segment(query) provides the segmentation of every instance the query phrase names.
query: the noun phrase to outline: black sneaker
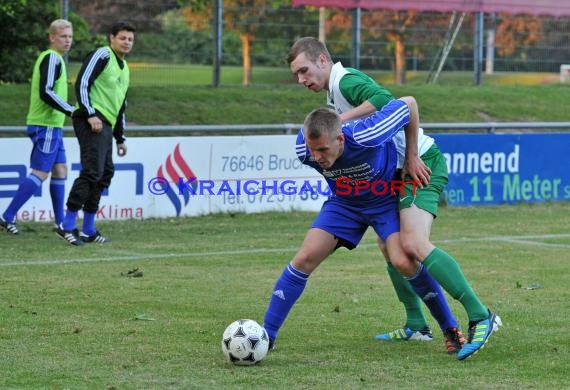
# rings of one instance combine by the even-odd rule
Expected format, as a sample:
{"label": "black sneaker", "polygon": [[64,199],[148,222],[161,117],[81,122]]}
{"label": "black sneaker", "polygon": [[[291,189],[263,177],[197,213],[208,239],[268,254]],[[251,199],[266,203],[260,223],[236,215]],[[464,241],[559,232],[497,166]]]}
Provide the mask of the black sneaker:
{"label": "black sneaker", "polygon": [[14,235],[18,235],[19,231],[15,223],[11,222],[8,222],[1,217],[0,218],[0,229],[3,229],[7,231],[7,233]]}
{"label": "black sneaker", "polygon": [[101,244],[106,243],[110,243],[111,241],[105,237],[101,235],[99,231],[96,231],[95,234],[94,234],[90,236],[82,232],[79,234],[79,238],[85,243],[99,243]]}
{"label": "black sneaker", "polygon": [[453,327],[455,328],[448,328],[443,332],[445,341],[445,346],[448,354],[454,354],[459,352],[463,346],[465,342],[465,338],[463,334],[460,329]]}
{"label": "black sneaker", "polygon": [[269,339],[269,342],[268,351],[274,351],[276,349],[275,340],[271,339]]}
{"label": "black sneaker", "polygon": [[84,242],[79,238],[77,229],[75,229],[71,231],[66,231],[64,230],[60,227],[59,226],[55,232],[58,237],[66,241],[70,244],[74,246],[79,246],[84,245]]}

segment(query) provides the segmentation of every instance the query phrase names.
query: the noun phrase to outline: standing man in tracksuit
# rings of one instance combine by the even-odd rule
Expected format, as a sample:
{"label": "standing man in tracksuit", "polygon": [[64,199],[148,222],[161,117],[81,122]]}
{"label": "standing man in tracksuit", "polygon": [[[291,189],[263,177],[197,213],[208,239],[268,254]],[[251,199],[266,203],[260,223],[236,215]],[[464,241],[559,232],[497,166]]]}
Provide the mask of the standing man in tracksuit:
{"label": "standing man in tracksuit", "polygon": [[[79,176],[74,182],[66,203],[67,209],[63,222],[56,231],[57,235],[72,245],[77,246],[87,243],[105,243],[110,241],[95,228],[95,218],[103,190],[109,187],[114,173],[112,154],[114,137],[117,144],[117,154],[121,157],[126,154],[127,149],[123,135],[125,124],[126,95],[129,85],[129,68],[124,58],[133,48],[135,28],[130,23],[122,21],[112,26],[109,37],[109,46],[100,47],[87,56],[77,77],[75,88],[79,107],[73,114],[73,127],[79,142],[82,169]],[[83,210],[83,223],[81,233],[76,228],[76,221],[79,210]]]}

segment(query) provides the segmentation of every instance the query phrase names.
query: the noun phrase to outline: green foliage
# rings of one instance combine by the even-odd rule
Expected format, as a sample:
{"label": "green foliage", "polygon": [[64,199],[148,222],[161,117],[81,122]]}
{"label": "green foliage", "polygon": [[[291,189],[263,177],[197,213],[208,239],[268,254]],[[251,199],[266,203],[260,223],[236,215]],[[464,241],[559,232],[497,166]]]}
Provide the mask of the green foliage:
{"label": "green foliage", "polygon": [[[286,65],[285,57],[290,46],[300,37],[314,35],[316,34],[315,26],[318,26],[318,13],[306,12],[308,13],[298,14],[290,12],[290,2],[277,1],[265,10],[266,13],[261,21],[254,21],[257,25],[256,36],[260,38],[253,41],[251,48],[252,63],[256,66],[282,66]],[[276,28],[279,29],[279,36],[274,39],[264,39],[273,35]]]}
{"label": "green foliage", "polygon": [[[49,47],[48,27],[51,22],[60,17],[59,8],[56,2],[46,2],[42,0],[15,0],[2,4],[0,15],[0,82],[10,82],[21,83],[28,82],[33,72],[33,65],[39,53]],[[100,43],[106,44],[106,38],[102,42],[100,38],[90,34],[88,25],[83,18],[71,11],[69,18],[73,25],[73,44],[68,59],[81,61],[85,55]]]}
{"label": "green foliage", "polygon": [[109,44],[106,35],[94,35],[90,33],[88,23],[82,17],[71,11],[69,18],[73,25],[73,45],[68,55],[69,57],[69,61],[77,61],[82,62],[88,53],[98,47]]}
{"label": "green foliage", "polygon": [[[505,325],[491,337],[486,347],[469,361],[460,362],[445,353],[441,333],[434,331],[434,342],[377,343],[372,336],[403,324],[404,311],[393,290],[373,235],[369,232],[355,251],[338,250],[313,273],[303,295],[282,327],[276,350],[256,367],[234,367],[224,360],[219,343],[224,328],[235,319],[248,316],[261,322],[275,281],[300,244],[315,214],[295,212],[252,214],[219,214],[202,217],[157,219],[141,221],[99,222],[99,228],[114,241],[110,244],[71,248],[53,235],[50,223],[21,223],[22,234],[16,237],[1,235],[0,269],[2,276],[2,289],[0,338],[3,358],[0,385],[2,389],[404,389],[417,390],[446,389],[567,389],[570,334],[566,332],[569,294],[567,286],[570,203],[442,209],[432,231],[434,242],[456,257],[482,301],[500,314]],[[452,309],[463,328],[468,324],[462,305],[450,298]],[[143,271],[143,277],[131,278],[124,275],[135,267]],[[438,328],[434,320],[427,314],[432,329]],[[539,283],[543,289],[531,289]]]}
{"label": "green foliage", "polygon": [[183,16],[179,10],[172,10],[163,14],[158,17],[162,26],[162,32],[143,32],[137,33],[135,46],[132,55],[130,56],[131,60],[138,60],[150,62],[161,62],[168,61],[176,64],[189,62],[199,64],[203,64],[211,62],[211,34],[209,31],[197,32],[191,30],[184,20]]}
{"label": "green foliage", "polygon": [[[156,17],[161,25],[161,32],[137,32],[136,41],[133,51],[129,56],[130,61],[143,61],[152,63],[167,62],[174,64],[192,63],[197,64],[210,64],[212,60],[212,30],[193,30],[186,22],[180,10],[170,10]],[[223,60],[223,65],[236,65],[241,63],[241,42],[235,32],[229,31],[222,36]]]}
{"label": "green foliage", "polygon": [[44,0],[9,0],[1,5],[6,12],[0,12],[0,82],[25,82],[31,77],[33,65],[38,54],[49,45],[47,30],[50,22],[58,17],[57,8],[54,3],[46,4]]}
{"label": "green foliage", "polygon": [[179,5],[183,7],[186,6],[190,8],[193,12],[199,12],[203,11],[208,7],[212,5],[212,2],[209,0],[178,0]]}
{"label": "green foliage", "polygon": [[3,0],[3,1],[0,5],[0,11],[8,16],[13,17],[15,16],[15,12],[22,6],[26,6],[27,0]]}

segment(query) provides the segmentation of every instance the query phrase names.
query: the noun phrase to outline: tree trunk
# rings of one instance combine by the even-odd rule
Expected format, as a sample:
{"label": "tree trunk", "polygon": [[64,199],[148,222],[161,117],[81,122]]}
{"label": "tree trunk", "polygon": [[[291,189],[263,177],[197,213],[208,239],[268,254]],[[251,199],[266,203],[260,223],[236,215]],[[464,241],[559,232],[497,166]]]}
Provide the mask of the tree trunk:
{"label": "tree trunk", "polygon": [[406,74],[405,51],[405,46],[402,39],[402,35],[396,35],[395,38],[395,84],[406,84]]}
{"label": "tree trunk", "polygon": [[250,35],[245,33],[240,33],[240,37],[242,44],[242,48],[243,78],[242,82],[243,86],[249,86],[251,79],[252,74],[251,61],[251,42]]}

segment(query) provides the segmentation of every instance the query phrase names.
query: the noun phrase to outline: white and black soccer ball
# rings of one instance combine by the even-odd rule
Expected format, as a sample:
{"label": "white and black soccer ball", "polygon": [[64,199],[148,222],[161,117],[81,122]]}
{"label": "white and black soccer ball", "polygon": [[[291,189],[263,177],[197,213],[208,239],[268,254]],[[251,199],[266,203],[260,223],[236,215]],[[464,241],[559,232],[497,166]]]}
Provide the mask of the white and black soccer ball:
{"label": "white and black soccer ball", "polygon": [[222,337],[221,347],[224,354],[231,363],[238,365],[254,365],[263,359],[267,354],[269,346],[269,338],[265,329],[255,321],[250,319],[240,319],[230,324],[225,330]]}

